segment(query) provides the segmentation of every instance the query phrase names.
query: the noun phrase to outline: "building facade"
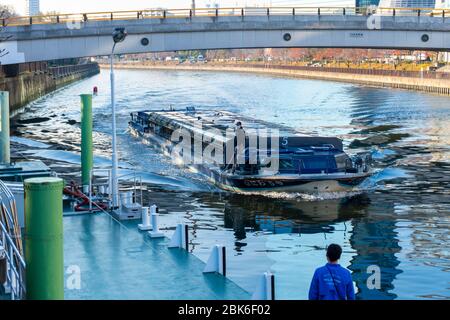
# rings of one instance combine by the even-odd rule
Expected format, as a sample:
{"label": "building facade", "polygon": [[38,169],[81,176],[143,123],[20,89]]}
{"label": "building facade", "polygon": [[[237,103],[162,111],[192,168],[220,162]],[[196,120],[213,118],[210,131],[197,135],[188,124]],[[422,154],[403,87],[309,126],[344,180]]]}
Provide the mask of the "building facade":
{"label": "building facade", "polygon": [[443,9],[450,9],[450,0],[436,0],[436,8]]}
{"label": "building facade", "polygon": [[29,16],[34,16],[39,15],[40,11],[40,0],[26,0],[26,14]]}
{"label": "building facade", "polygon": [[[384,8],[435,8],[436,1],[441,1],[443,0],[380,0],[379,7]],[[443,1],[448,1],[449,0],[445,0]]]}
{"label": "building facade", "polygon": [[355,5],[358,8],[364,8],[372,6],[378,6],[380,1],[381,0],[356,0]]}

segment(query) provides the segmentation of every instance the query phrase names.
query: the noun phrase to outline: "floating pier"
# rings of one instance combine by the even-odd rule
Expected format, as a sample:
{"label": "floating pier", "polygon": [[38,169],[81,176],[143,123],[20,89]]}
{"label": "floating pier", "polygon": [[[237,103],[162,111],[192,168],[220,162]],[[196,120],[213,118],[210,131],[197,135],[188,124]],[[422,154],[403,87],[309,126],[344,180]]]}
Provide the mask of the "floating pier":
{"label": "floating pier", "polygon": [[125,222],[131,228],[125,228],[105,214],[97,213],[95,214],[64,217],[64,240],[65,266],[78,266],[81,271],[80,277],[82,285],[80,289],[65,289],[65,299],[122,299],[189,300],[193,299],[206,300],[228,299],[233,300],[250,299],[251,295],[230,280],[218,274],[203,274],[205,264],[199,259],[183,250],[169,250],[168,246],[170,241],[167,237],[156,240],[149,240],[148,234],[138,231],[137,222],[129,221]]}

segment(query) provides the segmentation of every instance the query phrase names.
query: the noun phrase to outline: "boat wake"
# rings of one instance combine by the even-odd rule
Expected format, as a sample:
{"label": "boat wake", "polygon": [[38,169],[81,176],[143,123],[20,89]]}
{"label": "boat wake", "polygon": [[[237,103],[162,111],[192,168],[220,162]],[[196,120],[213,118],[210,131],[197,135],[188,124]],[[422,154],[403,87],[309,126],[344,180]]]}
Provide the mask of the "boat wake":
{"label": "boat wake", "polygon": [[245,192],[236,192],[241,194],[255,196],[263,196],[268,198],[286,200],[316,201],[327,200],[331,200],[347,198],[353,197],[361,194],[367,191],[364,189],[347,192],[320,192],[312,194],[308,193],[290,192],[265,191]]}

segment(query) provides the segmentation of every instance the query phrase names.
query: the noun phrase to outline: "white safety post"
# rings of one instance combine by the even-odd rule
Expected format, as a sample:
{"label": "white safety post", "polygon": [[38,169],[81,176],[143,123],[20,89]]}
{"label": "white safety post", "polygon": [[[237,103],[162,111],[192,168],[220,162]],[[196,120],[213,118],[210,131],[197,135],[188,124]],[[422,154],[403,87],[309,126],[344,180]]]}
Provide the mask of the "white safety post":
{"label": "white safety post", "polygon": [[222,276],[226,276],[226,247],[221,245],[215,245],[212,249],[211,254],[209,258],[203,271],[203,273],[210,273],[214,272],[224,275]]}
{"label": "white safety post", "polygon": [[158,224],[158,217],[159,209],[156,205],[152,205],[150,208],[151,221],[152,227],[152,231],[149,232],[149,236],[152,238],[159,238],[164,237],[164,233],[160,232]]}
{"label": "white safety post", "polygon": [[171,248],[181,248],[187,250],[188,250],[188,241],[189,243],[188,234],[188,226],[184,224],[178,224],[174,233],[171,239],[170,243],[168,247]]}
{"label": "white safety post", "polygon": [[258,281],[258,285],[255,291],[252,296],[252,300],[275,300],[275,281],[274,274],[273,274],[269,272],[265,272],[259,279]]}
{"label": "white safety post", "polygon": [[138,224],[138,229],[142,231],[145,231],[152,230],[152,226],[150,223],[151,218],[150,213],[149,207],[143,207],[142,210],[142,223],[140,224]]}

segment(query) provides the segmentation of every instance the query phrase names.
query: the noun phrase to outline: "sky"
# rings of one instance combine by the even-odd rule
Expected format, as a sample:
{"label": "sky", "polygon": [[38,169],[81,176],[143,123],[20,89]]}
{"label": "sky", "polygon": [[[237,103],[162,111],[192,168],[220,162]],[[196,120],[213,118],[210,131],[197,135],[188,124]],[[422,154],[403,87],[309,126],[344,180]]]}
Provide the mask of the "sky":
{"label": "sky", "polygon": [[[41,12],[56,11],[62,13],[73,13],[94,12],[109,11],[132,10],[137,10],[162,7],[169,8],[189,8],[191,4],[191,0],[96,0],[40,0]],[[247,5],[252,6],[256,5],[265,6],[271,5],[276,6],[288,6],[296,4],[305,6],[309,3],[326,2],[331,6],[335,3],[344,2],[341,0],[196,0],[197,8],[204,7],[208,4],[218,3],[220,7],[238,7]],[[0,4],[13,6],[19,14],[25,14],[25,0],[0,0]]]}

